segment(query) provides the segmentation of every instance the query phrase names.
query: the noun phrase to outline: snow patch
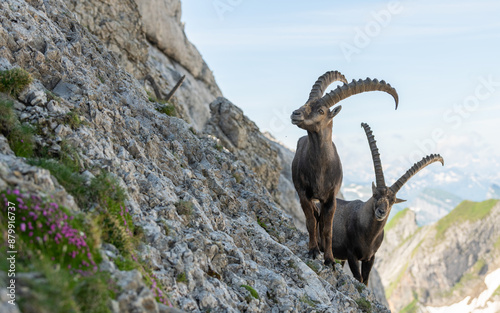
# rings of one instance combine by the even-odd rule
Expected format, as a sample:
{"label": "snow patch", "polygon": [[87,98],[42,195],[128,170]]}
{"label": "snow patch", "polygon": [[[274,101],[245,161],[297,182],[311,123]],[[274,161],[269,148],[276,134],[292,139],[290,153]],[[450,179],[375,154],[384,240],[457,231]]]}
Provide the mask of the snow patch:
{"label": "snow patch", "polygon": [[495,291],[500,285],[500,268],[485,276],[485,282],[487,289],[480,294],[478,298],[476,298],[471,301],[471,297],[469,295],[463,300],[450,306],[438,307],[425,307],[429,313],[444,313],[448,312],[459,313],[495,313],[500,312],[500,302],[488,301],[491,297]]}

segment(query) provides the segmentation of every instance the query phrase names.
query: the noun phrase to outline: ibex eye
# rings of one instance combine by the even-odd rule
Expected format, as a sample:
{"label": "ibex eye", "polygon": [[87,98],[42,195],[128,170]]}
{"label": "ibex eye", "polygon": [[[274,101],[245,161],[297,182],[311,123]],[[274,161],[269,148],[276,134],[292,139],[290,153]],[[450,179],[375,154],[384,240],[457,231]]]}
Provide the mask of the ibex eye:
{"label": "ibex eye", "polygon": [[319,109],[318,112],[319,114],[323,115],[324,113],[323,109]]}

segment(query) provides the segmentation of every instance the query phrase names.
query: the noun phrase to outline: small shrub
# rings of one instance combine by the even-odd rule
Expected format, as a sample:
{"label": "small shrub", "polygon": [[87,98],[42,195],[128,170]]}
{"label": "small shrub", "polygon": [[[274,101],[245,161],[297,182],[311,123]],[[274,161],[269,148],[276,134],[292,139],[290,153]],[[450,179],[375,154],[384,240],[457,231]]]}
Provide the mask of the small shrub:
{"label": "small shrub", "polygon": [[176,281],[179,282],[186,283],[187,281],[187,277],[185,273],[186,272],[181,272],[183,273],[178,274],[176,278]]}
{"label": "small shrub", "polygon": [[31,126],[27,124],[22,125],[19,121],[17,116],[14,111],[12,101],[0,100],[0,131],[7,139],[11,148],[16,155],[22,157],[32,157],[35,145],[34,138],[35,129]]}
{"label": "small shrub", "polygon": [[258,292],[252,287],[248,285],[243,285],[239,286],[242,287],[246,289],[248,292],[249,290],[250,295],[254,298],[258,300],[260,299]]}
{"label": "small shrub", "polygon": [[176,117],[177,116],[177,112],[175,106],[172,104],[166,104],[159,108],[158,107],[158,111],[167,115],[170,116]]}
{"label": "small shrub", "polygon": [[80,174],[72,168],[65,165],[53,159],[38,158],[40,159],[30,159],[28,162],[29,164],[41,167],[46,169],[50,171],[50,172],[66,190],[69,193],[74,196],[76,201],[80,206],[85,207],[88,205],[87,188],[85,185],[85,178]]}
{"label": "small shrub", "polygon": [[80,127],[83,123],[83,122],[80,118],[77,112],[71,111],[65,115],[63,119],[63,123],[64,123],[74,130]]}
{"label": "small shrub", "polygon": [[315,308],[317,306],[317,302],[313,300],[306,294],[305,294],[298,300],[304,303],[313,308]]}
{"label": "small shrub", "polygon": [[116,178],[106,171],[102,171],[99,175],[92,179],[91,184],[89,190],[89,196],[91,200],[99,204],[102,208],[106,208],[111,209],[116,213],[121,213],[120,205],[122,205],[126,199],[126,195],[125,191],[119,184]]}
{"label": "small shrub", "polygon": [[193,205],[190,201],[186,201],[182,200],[175,204],[177,211],[180,215],[191,216],[193,213]]}
{"label": "small shrub", "polygon": [[55,100],[53,101],[60,102],[61,100],[61,98],[51,91],[50,90],[46,90],[45,93],[47,97],[47,100],[50,101]]}
{"label": "small shrub", "polygon": [[235,179],[237,184],[241,183],[242,179],[241,175],[237,173],[233,173],[232,175]]}
{"label": "small shrub", "polygon": [[371,313],[371,306],[372,306],[370,302],[363,298],[360,298],[355,301],[358,306],[363,312],[367,313]]}
{"label": "small shrub", "polygon": [[116,297],[111,287],[110,289],[110,282],[115,283],[110,277],[109,273],[100,272],[95,275],[86,277],[75,287],[74,294],[76,300],[79,305],[81,312],[112,313],[108,306],[108,299],[112,299]]}
{"label": "small shrub", "polygon": [[32,82],[32,76],[28,72],[21,68],[15,68],[8,70],[0,71],[0,92],[4,92],[9,94],[15,97],[17,97],[22,90]]}
{"label": "small shrub", "polygon": [[218,151],[222,151],[224,147],[222,145],[216,144],[215,143],[214,148],[218,150]]}

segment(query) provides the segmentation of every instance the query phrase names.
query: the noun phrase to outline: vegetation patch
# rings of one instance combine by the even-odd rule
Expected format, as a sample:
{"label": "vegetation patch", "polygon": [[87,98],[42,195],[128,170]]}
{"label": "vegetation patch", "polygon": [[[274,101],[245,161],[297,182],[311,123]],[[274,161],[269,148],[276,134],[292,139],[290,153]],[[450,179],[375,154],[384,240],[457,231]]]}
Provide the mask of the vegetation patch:
{"label": "vegetation patch", "polygon": [[192,215],[193,213],[194,208],[193,204],[189,201],[182,200],[175,204],[178,214],[187,216],[188,217]]}
{"label": "vegetation patch", "polygon": [[183,273],[178,274],[176,278],[176,281],[179,282],[186,283],[187,281],[187,277],[185,272],[181,272]]}
{"label": "vegetation patch", "polygon": [[475,202],[466,200],[461,203],[453,210],[447,215],[438,221],[436,225],[436,237],[437,241],[442,240],[446,231],[454,224],[460,224],[464,222],[468,221],[472,222],[480,220],[486,217],[490,212],[493,207],[497,204],[499,200],[492,199],[481,202]]}
{"label": "vegetation patch", "polygon": [[35,129],[30,124],[21,124],[17,116],[14,111],[13,102],[8,100],[0,100],[0,132],[7,138],[9,145],[15,154],[20,157],[32,157],[35,145],[34,138]]}
{"label": "vegetation patch", "polygon": [[83,122],[77,112],[73,111],[70,111],[65,115],[63,119],[63,123],[67,125],[72,129],[74,130],[80,127],[83,123]]}
{"label": "vegetation patch", "polygon": [[177,116],[177,112],[175,107],[173,104],[167,103],[158,108],[157,110],[162,113],[166,114],[166,115],[175,117]]}
{"label": "vegetation patch", "polygon": [[260,299],[258,292],[252,287],[248,285],[241,285],[240,287],[244,288],[249,292],[252,297],[258,300]]}
{"label": "vegetation patch", "polygon": [[417,313],[418,311],[418,300],[415,298],[414,297],[413,301],[403,308],[400,312],[401,313]]}
{"label": "vegetation patch", "polygon": [[372,307],[371,303],[367,300],[363,298],[360,298],[355,301],[358,306],[362,311],[363,312],[367,313],[371,313],[372,311]]}
{"label": "vegetation patch", "polygon": [[320,268],[317,264],[310,260],[309,259],[306,263],[306,265],[310,268],[316,273],[318,273],[320,269]]}
{"label": "vegetation patch", "polygon": [[[0,193],[0,233],[1,249],[8,250],[6,245],[8,235],[14,235],[16,239],[15,245],[18,252],[16,259],[17,278],[19,285],[28,287],[29,292],[18,300],[21,311],[26,312],[110,312],[107,302],[115,297],[112,291],[109,274],[98,272],[97,266],[101,259],[97,249],[99,242],[94,236],[87,236],[93,229],[92,222],[81,215],[75,215],[65,208],[50,200],[15,190],[7,190]],[[7,222],[9,216],[7,212],[15,212],[15,228],[11,228]],[[9,264],[3,257],[0,261],[0,270],[7,272]]]}
{"label": "vegetation patch", "polygon": [[306,304],[311,307],[314,308],[316,307],[318,302],[314,301],[309,295],[305,294],[303,296],[299,298],[299,301]]}
{"label": "vegetation patch", "polygon": [[384,230],[387,231],[388,231],[396,226],[399,222],[410,210],[409,208],[405,208],[404,210],[397,212],[391,220],[385,225]]}
{"label": "vegetation patch", "polygon": [[73,168],[58,161],[53,159],[40,158],[38,159],[30,159],[28,162],[29,164],[41,167],[50,171],[50,172],[65,189],[69,193],[74,197],[78,205],[80,205],[83,209],[87,204],[89,199],[87,197],[88,188],[85,184],[85,178],[80,174]]}
{"label": "vegetation patch", "polygon": [[22,90],[32,82],[33,78],[28,72],[21,68],[12,68],[14,69],[0,71],[0,92],[8,93],[16,98]]}

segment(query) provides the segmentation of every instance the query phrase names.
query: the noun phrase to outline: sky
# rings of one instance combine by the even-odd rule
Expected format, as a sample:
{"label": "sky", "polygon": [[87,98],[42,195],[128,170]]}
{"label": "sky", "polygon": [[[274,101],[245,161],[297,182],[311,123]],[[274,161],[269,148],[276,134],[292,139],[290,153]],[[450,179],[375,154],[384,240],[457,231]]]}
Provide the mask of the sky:
{"label": "sky", "polygon": [[361,122],[369,123],[377,140],[384,168],[400,168],[404,170],[429,153],[439,153],[444,157],[446,166],[482,176],[500,183],[500,89],[500,1],[494,1],[390,1],[318,1],[182,0],[182,19],[188,39],[196,46],[211,69],[225,97],[241,108],[263,131],[267,131],[290,148],[295,149],[297,140],[307,132],[291,124],[289,115],[307,101],[311,87],[319,76],[330,70],[338,70],[349,80],[369,77],[383,79],[395,88],[400,96],[399,108],[395,111],[393,97],[381,92],[369,92],[353,96],[341,102],[342,110],[334,119],[333,138],[338,150],[346,173],[354,180],[360,169],[371,169],[371,158]]}

